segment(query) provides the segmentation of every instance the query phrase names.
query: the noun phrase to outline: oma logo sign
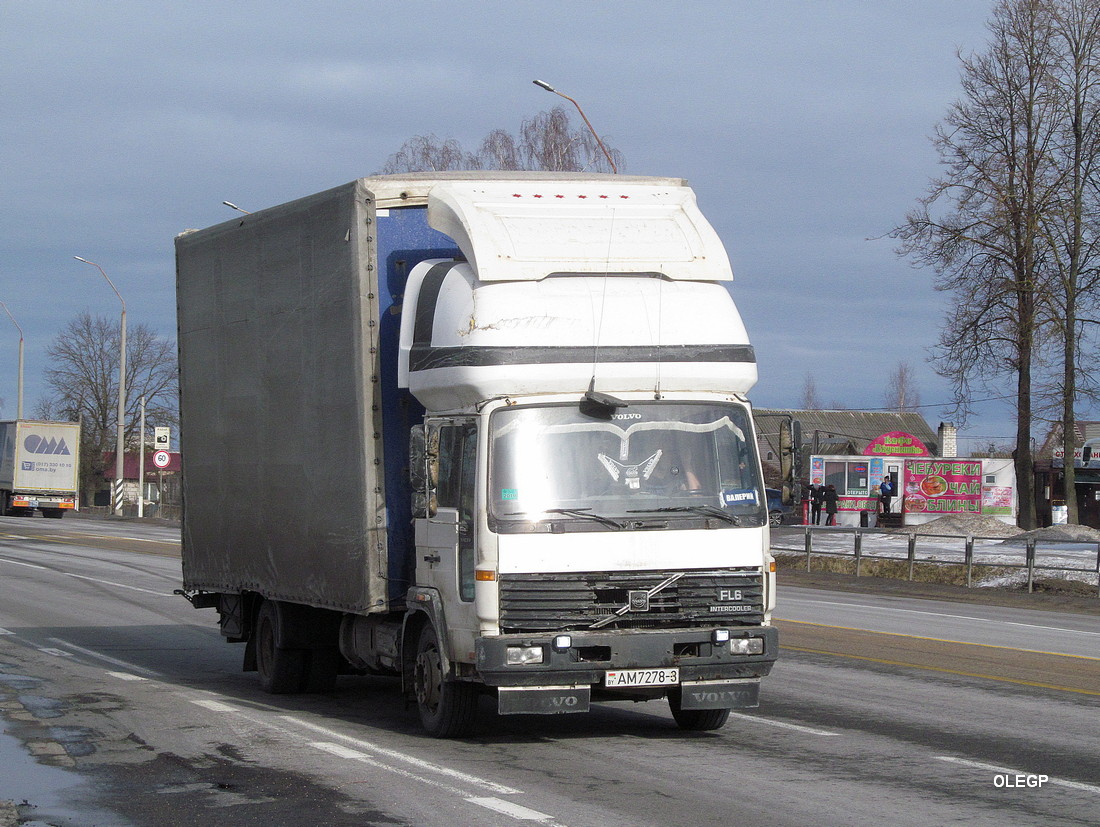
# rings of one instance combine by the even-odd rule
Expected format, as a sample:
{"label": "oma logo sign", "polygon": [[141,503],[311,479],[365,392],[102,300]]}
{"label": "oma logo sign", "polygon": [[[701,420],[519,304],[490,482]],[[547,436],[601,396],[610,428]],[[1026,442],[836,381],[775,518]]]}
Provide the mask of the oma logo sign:
{"label": "oma logo sign", "polygon": [[45,437],[35,434],[30,434],[24,440],[24,447],[30,454],[49,455],[70,455],[71,453],[63,437],[59,439],[52,437]]}

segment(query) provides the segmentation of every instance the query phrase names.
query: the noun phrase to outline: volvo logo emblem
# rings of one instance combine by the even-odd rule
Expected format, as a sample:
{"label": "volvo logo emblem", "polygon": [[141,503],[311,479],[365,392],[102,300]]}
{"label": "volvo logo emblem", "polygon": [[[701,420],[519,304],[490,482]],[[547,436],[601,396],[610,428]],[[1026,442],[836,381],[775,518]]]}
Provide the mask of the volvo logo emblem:
{"label": "volvo logo emblem", "polygon": [[629,610],[633,612],[648,612],[650,608],[650,592],[642,590],[631,590],[628,595],[629,603]]}

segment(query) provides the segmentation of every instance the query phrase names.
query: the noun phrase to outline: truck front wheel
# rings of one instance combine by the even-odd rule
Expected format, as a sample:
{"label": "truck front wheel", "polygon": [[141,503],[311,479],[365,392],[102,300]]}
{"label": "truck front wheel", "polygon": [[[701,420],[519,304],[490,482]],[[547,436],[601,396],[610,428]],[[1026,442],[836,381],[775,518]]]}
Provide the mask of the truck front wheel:
{"label": "truck front wheel", "polygon": [[477,686],[446,680],[444,665],[437,634],[431,623],[426,623],[419,632],[413,674],[413,685],[421,721],[426,731],[433,736],[442,738],[459,737],[469,733],[475,724],[478,698]]}
{"label": "truck front wheel", "polygon": [[668,695],[669,704],[673,717],[680,728],[687,731],[703,731],[716,730],[722,728],[730,715],[730,709],[710,709],[700,710],[694,709],[684,710],[681,705],[681,690],[677,688],[670,691]]}
{"label": "truck front wheel", "polygon": [[283,620],[275,602],[266,599],[259,609],[254,633],[256,637],[256,664],[262,690],[271,694],[289,694],[303,691],[309,676],[307,650],[286,648],[277,645],[280,636],[280,626]]}

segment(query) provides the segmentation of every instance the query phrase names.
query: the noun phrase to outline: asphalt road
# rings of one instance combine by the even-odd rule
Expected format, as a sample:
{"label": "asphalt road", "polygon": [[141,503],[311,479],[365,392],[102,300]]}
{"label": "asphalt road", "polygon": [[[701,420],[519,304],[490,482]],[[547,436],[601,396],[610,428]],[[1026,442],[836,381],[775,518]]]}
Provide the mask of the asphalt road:
{"label": "asphalt road", "polygon": [[719,733],[687,734],[676,728],[664,703],[602,705],[586,716],[498,717],[487,702],[480,734],[457,742],[425,738],[391,680],[345,677],[328,696],[266,696],[253,675],[240,672],[241,647],[222,643],[213,610],[197,611],[170,592],[179,585],[178,532],[149,525],[67,518],[62,521],[0,517],[0,799],[14,800],[22,817],[70,825],[517,825],[614,825],[991,824],[1095,824],[1100,810],[1100,616],[783,585],[778,613],[783,651],[756,710],[735,714]]}

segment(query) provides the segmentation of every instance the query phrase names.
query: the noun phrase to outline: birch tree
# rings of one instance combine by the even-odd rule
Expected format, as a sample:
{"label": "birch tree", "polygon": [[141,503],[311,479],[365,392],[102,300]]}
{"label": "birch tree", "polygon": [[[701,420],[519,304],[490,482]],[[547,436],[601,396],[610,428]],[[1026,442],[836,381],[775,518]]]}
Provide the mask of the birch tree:
{"label": "birch tree", "polygon": [[920,395],[915,380],[913,369],[909,362],[900,361],[891,375],[885,397],[885,407],[891,411],[904,412],[916,411],[920,405]]}
{"label": "birch tree", "polygon": [[[533,170],[579,172],[613,172],[594,135],[585,126],[573,127],[568,110],[559,106],[524,120],[515,136],[504,129],[494,129],[487,134],[476,151],[466,151],[456,139],[442,139],[434,135],[414,136],[388,158],[381,172],[387,174],[406,172],[464,170]],[[600,136],[620,171],[625,167],[621,152],[609,146],[607,139]]]}

